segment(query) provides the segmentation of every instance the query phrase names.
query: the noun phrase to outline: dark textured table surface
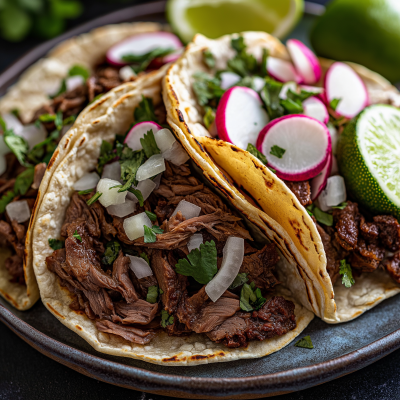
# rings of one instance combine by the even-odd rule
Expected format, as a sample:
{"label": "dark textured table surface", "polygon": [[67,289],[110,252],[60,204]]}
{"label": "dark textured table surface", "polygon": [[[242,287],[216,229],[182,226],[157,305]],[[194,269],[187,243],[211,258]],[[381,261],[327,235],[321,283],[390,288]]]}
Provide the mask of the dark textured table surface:
{"label": "dark textured table surface", "polygon": [[[167,397],[136,392],[114,386],[86,377],[44,356],[32,348],[12,332],[5,326],[0,323],[0,400],[8,400],[27,399],[31,400],[54,399],[60,400],[79,399],[91,400],[128,398],[142,400],[167,400]],[[318,399],[331,400],[343,399],[362,400],[389,400],[400,399],[400,351],[396,351],[383,359],[364,369],[326,384],[295,393],[279,396],[279,400],[305,399],[310,400]],[[85,13],[77,20],[70,23],[71,27],[95,17],[122,7],[141,2],[137,1],[85,0]],[[41,41],[31,38],[17,45],[0,40],[0,72],[15,60]],[[316,0],[320,3],[326,3],[326,0]]]}

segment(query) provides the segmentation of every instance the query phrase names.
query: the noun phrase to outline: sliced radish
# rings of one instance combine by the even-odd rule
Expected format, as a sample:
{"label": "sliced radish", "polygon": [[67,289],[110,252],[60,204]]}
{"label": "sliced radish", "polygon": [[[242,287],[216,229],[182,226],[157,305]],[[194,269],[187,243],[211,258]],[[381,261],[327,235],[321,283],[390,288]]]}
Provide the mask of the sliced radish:
{"label": "sliced radish", "polygon": [[137,56],[143,55],[157,48],[163,48],[165,49],[170,48],[174,50],[180,49],[183,45],[176,35],[169,32],[151,32],[147,33],[139,34],[130,37],[114,45],[107,51],[106,58],[109,63],[118,66],[123,66],[129,63],[122,61],[123,56],[131,54]]}
{"label": "sliced radish", "polygon": [[292,81],[291,81],[289,82],[288,82],[283,85],[281,90],[279,94],[279,98],[283,99],[283,100],[287,99],[287,94],[289,90],[295,93],[296,93],[297,89],[297,85],[296,82]]}
{"label": "sliced radish", "polygon": [[281,117],[272,121],[261,131],[257,140],[257,149],[266,156],[269,166],[276,170],[278,177],[291,181],[299,181],[311,179],[318,175],[324,167],[331,152],[331,140],[329,132],[326,126],[322,123],[313,118],[303,115],[295,114]]}
{"label": "sliced radish", "polygon": [[238,82],[242,79],[241,78],[238,74],[228,71],[226,72],[224,72],[220,74],[221,83],[220,85],[222,89],[226,90],[233,86]]}
{"label": "sliced radish", "polygon": [[267,57],[267,70],[269,74],[275,79],[282,82],[294,81],[300,84],[301,79],[297,73],[292,63],[278,58],[272,57]]}
{"label": "sliced radish", "polygon": [[257,141],[257,137],[261,129],[268,123],[269,119],[268,115],[262,107],[262,102],[257,92],[250,88],[237,86],[232,88],[225,92],[221,99],[216,112],[216,123],[219,136],[221,139],[234,144],[245,150],[250,142],[253,146]]}
{"label": "sliced radish", "polygon": [[309,97],[309,98],[303,101],[302,106],[303,104],[304,114],[306,115],[316,119],[321,122],[325,124],[327,124],[329,120],[329,114],[327,109],[325,105],[321,100],[316,97]]}
{"label": "sliced radish", "polygon": [[154,135],[158,131],[163,128],[156,123],[151,121],[146,122],[142,122],[134,125],[131,129],[127,135],[124,142],[129,147],[134,151],[143,149],[141,144],[140,140],[148,131],[152,130]]}
{"label": "sliced radish", "polygon": [[327,180],[330,175],[331,168],[332,162],[332,157],[331,153],[329,153],[327,161],[324,167],[319,175],[318,175],[310,181],[311,195],[311,201],[315,201],[326,186]]}
{"label": "sliced radish", "polygon": [[352,118],[355,116],[369,104],[369,98],[367,89],[363,81],[353,69],[346,64],[339,62],[334,62],[326,73],[324,83],[326,97],[329,104],[333,99],[338,99],[340,100],[335,110],[337,114],[348,118]]}
{"label": "sliced radish", "polygon": [[318,59],[312,51],[300,41],[296,39],[289,39],[286,44],[291,57],[294,64],[297,72],[301,77],[305,84],[314,84],[320,79],[321,75],[321,67]]}

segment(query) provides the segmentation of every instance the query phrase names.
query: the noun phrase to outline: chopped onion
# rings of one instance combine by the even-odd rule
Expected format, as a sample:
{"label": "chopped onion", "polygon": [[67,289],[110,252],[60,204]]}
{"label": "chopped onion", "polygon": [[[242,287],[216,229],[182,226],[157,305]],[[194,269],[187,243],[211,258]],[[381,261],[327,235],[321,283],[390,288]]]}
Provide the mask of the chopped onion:
{"label": "chopped onion", "polygon": [[77,181],[73,184],[73,189],[79,191],[90,189],[92,189],[96,187],[100,179],[99,175],[95,172],[91,172],[84,175]]}
{"label": "chopped onion", "polygon": [[293,81],[289,81],[283,85],[281,90],[279,94],[279,98],[283,99],[287,99],[287,94],[289,90],[290,90],[295,93],[296,93],[297,89],[297,84]]}
{"label": "chopped onion", "polygon": [[68,77],[65,81],[66,87],[66,91],[72,91],[74,90],[85,83],[85,79],[80,75],[73,75],[75,76]]}
{"label": "chopped onion", "polygon": [[171,148],[162,153],[162,155],[165,159],[178,166],[183,164],[184,163],[190,158],[186,151],[183,148],[181,144],[177,141],[175,141]]}
{"label": "chopped onion", "polygon": [[124,203],[128,191],[118,193],[119,188],[109,189],[114,186],[120,185],[119,181],[104,178],[99,181],[97,185],[97,191],[103,194],[99,197],[99,201],[105,208],[111,205],[120,204]]}
{"label": "chopped onion", "polygon": [[130,267],[138,279],[140,279],[153,275],[153,273],[149,265],[143,258],[129,255],[126,255],[130,258],[131,262]]}
{"label": "chopped onion", "polygon": [[123,226],[126,234],[130,240],[134,240],[140,237],[144,237],[144,225],[148,226],[149,228],[153,227],[151,221],[144,211],[143,213],[138,214],[124,220]]}
{"label": "chopped onion", "polygon": [[18,134],[18,136],[22,137],[26,140],[28,144],[30,149],[31,149],[36,145],[42,142],[46,139],[47,135],[47,131],[41,123],[38,128],[35,124],[31,124],[23,127],[23,128]]}
{"label": "chopped onion", "polygon": [[329,132],[331,136],[331,140],[332,152],[336,156],[337,144],[339,136],[337,129],[330,123],[327,124],[327,125]]}
{"label": "chopped onion", "polygon": [[136,76],[136,74],[133,70],[129,65],[122,67],[119,71],[119,76],[121,80],[125,81],[129,81],[131,78]]}
{"label": "chopped onion", "polygon": [[161,182],[162,174],[162,173],[158,174],[153,180],[154,183],[156,184],[155,189],[155,190],[159,188]]}
{"label": "chopped onion", "polygon": [[265,81],[263,78],[256,76],[253,79],[253,85],[252,85],[254,90],[258,92],[262,90],[265,85],[266,82]]}
{"label": "chopped onion", "polygon": [[220,75],[221,83],[220,85],[223,90],[227,90],[229,88],[233,86],[241,80],[241,78],[238,74],[228,71],[226,72],[222,72]]}
{"label": "chopped onion", "polygon": [[221,267],[215,277],[206,285],[205,290],[208,295],[213,302],[216,302],[229,287],[236,277],[242,264],[244,256],[244,239],[235,237],[229,237],[227,240],[223,250],[223,258]]}
{"label": "chopped onion", "polygon": [[9,203],[6,207],[6,211],[8,215],[11,220],[15,220],[19,223],[22,223],[28,220],[29,220],[31,214],[30,211],[28,203],[26,200],[20,200],[13,202]]}
{"label": "chopped onion", "polygon": [[139,181],[144,181],[142,180],[148,179],[160,173],[165,171],[165,163],[164,158],[161,154],[157,154],[152,156],[143,164],[139,168],[136,175],[136,179]]}
{"label": "chopped onion", "polygon": [[346,194],[346,190],[345,183],[343,177],[339,175],[336,175],[328,178],[326,188],[323,190],[318,198],[319,207],[320,207],[322,211],[328,211],[331,207],[336,206],[343,202],[345,202],[347,197]]}
{"label": "chopped onion", "polygon": [[166,151],[171,148],[176,141],[176,139],[172,133],[169,129],[162,129],[157,132],[154,135],[156,143],[161,152],[162,153]]}
{"label": "chopped onion", "polygon": [[17,135],[21,132],[24,127],[23,125],[15,115],[10,113],[6,113],[8,114],[2,114],[2,117],[6,125],[7,130],[8,129],[12,129],[15,134]]}
{"label": "chopped onion", "polygon": [[113,205],[107,207],[107,211],[110,215],[114,215],[121,218],[126,216],[132,213],[136,210],[136,202],[132,201],[133,200],[126,199],[126,201],[125,202],[121,204]]}
{"label": "chopped onion", "polygon": [[149,197],[152,192],[156,187],[156,183],[154,183],[154,181],[150,179],[145,179],[147,180],[140,181],[137,186],[136,189],[138,189],[141,193],[143,197],[143,200],[145,200]]}
{"label": "chopped onion", "polygon": [[201,211],[201,207],[198,206],[192,203],[188,202],[184,200],[181,200],[178,204],[175,210],[172,215],[173,216],[174,216],[180,211],[185,218],[187,220],[193,218],[198,217]]}
{"label": "chopped onion", "polygon": [[203,244],[203,237],[201,233],[197,234],[192,235],[187,245],[189,252],[190,252],[194,249],[199,249],[201,244]]}
{"label": "chopped onion", "polygon": [[121,182],[122,184],[121,173],[121,166],[118,160],[109,164],[105,164],[102,175],[102,179],[106,178]]}

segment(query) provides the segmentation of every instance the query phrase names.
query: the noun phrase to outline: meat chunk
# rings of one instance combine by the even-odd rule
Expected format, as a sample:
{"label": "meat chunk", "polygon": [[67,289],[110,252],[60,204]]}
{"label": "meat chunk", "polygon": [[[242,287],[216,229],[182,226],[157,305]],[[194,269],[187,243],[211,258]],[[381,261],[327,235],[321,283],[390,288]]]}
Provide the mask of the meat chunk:
{"label": "meat chunk", "polygon": [[25,285],[25,280],[23,264],[23,259],[17,255],[12,255],[14,256],[8,257],[5,261],[5,266],[11,276],[10,282]]}
{"label": "meat chunk", "polygon": [[121,250],[118,256],[113,265],[113,278],[119,285],[120,290],[124,298],[128,304],[138,301],[139,298],[132,282],[129,275],[130,267],[131,262],[129,257],[125,257]]}
{"label": "meat chunk", "polygon": [[377,216],[373,217],[374,223],[379,227],[379,238],[383,246],[388,250],[394,252],[400,250],[400,225],[395,217],[387,215]]}
{"label": "meat chunk", "polygon": [[150,323],[155,317],[157,313],[158,309],[158,303],[152,304],[140,299],[135,302],[130,304],[123,302],[119,302],[115,304],[117,314],[123,317],[122,324],[135,324],[146,325]]}
{"label": "meat chunk", "polygon": [[298,182],[290,181],[284,181],[286,185],[293,193],[299,201],[304,207],[310,204],[312,204],[311,195],[311,191],[309,181],[296,181]]}
{"label": "meat chunk", "polygon": [[363,239],[359,239],[355,250],[351,254],[350,259],[350,263],[351,267],[359,270],[363,272],[372,272],[378,268],[385,255],[384,249],[380,247],[373,243],[367,244]]}
{"label": "meat chunk", "polygon": [[400,283],[400,253],[397,253],[391,257],[389,257],[385,260],[384,265],[384,266],[386,270],[395,282]]}
{"label": "meat chunk", "polygon": [[336,234],[335,236],[337,241],[345,250],[349,251],[354,250],[357,244],[359,231],[358,230],[359,213],[357,204],[352,202],[348,201],[346,206],[343,210],[335,209],[333,212],[333,216],[336,223]]}
{"label": "meat chunk", "polygon": [[333,245],[331,241],[332,240],[328,233],[319,225],[317,223],[317,229],[320,235],[324,248],[327,260],[327,271],[330,277],[333,285],[339,276],[340,262],[341,258],[337,250]]}
{"label": "meat chunk", "polygon": [[36,165],[34,169],[34,177],[32,187],[34,189],[38,189],[40,185],[46,170],[47,166],[47,164],[45,163],[40,163]]}

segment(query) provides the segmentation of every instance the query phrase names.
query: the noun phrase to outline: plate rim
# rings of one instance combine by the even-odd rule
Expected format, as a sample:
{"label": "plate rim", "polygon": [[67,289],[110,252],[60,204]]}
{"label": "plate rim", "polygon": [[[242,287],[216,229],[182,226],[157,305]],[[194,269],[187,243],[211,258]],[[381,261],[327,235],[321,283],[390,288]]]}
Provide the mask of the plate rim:
{"label": "plate rim", "polygon": [[[176,397],[233,399],[238,398],[256,398],[275,395],[304,389],[329,381],[367,366],[400,348],[400,328],[389,334],[354,351],[328,361],[279,372],[240,378],[212,378],[188,377],[151,371],[102,358],[100,353],[93,355],[60,342],[39,331],[15,315],[12,311],[0,304],[0,320],[28,344],[48,357],[87,376],[115,385],[142,391]],[[91,20],[80,25],[55,38],[36,46],[5,69],[0,75],[0,97],[4,94],[9,86],[33,63],[43,56],[52,48],[61,42],[71,37],[103,25],[136,19],[145,18],[164,12],[166,1],[156,1],[120,9]],[[305,2],[305,11],[309,14],[319,14],[322,9],[313,7],[314,3]]]}

